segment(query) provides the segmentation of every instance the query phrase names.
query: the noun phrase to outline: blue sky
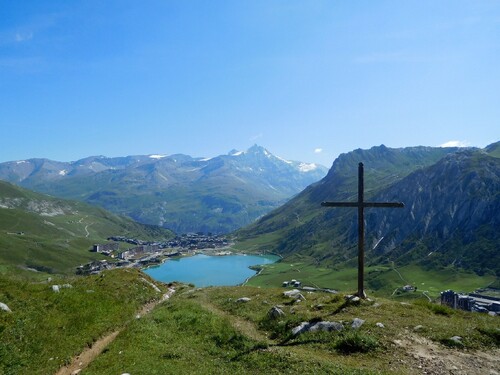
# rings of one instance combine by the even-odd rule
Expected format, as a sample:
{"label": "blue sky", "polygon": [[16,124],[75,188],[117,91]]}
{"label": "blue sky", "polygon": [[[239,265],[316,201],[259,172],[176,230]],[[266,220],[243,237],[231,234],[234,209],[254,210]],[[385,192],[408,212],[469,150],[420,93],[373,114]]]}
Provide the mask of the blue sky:
{"label": "blue sky", "polygon": [[482,147],[500,139],[500,1],[459,1],[315,1],[271,0],[223,1],[57,1],[0,1],[0,162],[38,157],[69,161],[92,155],[114,156],[181,153],[207,157],[223,154],[234,148],[242,150],[256,143],[285,158],[330,165],[339,153],[382,144],[392,147],[423,145],[436,146],[452,141]]}

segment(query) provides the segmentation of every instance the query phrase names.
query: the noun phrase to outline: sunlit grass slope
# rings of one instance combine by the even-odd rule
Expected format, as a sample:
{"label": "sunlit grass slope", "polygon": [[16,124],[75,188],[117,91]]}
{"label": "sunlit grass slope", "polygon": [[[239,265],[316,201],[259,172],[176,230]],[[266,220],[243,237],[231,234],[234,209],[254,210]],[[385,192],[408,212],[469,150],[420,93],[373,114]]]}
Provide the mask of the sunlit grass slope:
{"label": "sunlit grass slope", "polygon": [[[0,275],[0,300],[10,308],[11,313],[0,311],[0,374],[50,374],[69,362],[71,358],[105,334],[110,332],[134,319],[135,313],[145,302],[155,299],[159,299],[161,295],[142,279],[149,278],[135,269],[109,271],[96,276],[55,278],[49,282],[30,282],[20,278]],[[61,288],[58,294],[51,289],[54,284],[61,285],[67,284],[72,286]]]}
{"label": "sunlit grass slope", "polygon": [[[488,286],[496,280],[495,276],[491,275],[480,276],[474,273],[450,267],[442,270],[426,270],[421,267],[414,265],[395,267],[381,265],[377,266],[366,266],[365,271],[365,287],[370,295],[390,297],[388,296],[412,298],[416,295],[421,297],[424,292],[432,298],[438,298],[441,292],[448,289],[463,292],[470,292]],[[262,269],[259,274],[248,281],[247,285],[262,287],[278,287],[282,285],[283,281],[298,280],[305,286],[328,288],[346,292],[357,290],[357,267],[350,266],[334,269],[323,267],[312,263],[312,260],[307,257],[303,257],[295,262],[283,261],[276,263],[260,266]],[[416,293],[402,293],[402,288],[405,284],[417,287]]]}
{"label": "sunlit grass slope", "polygon": [[59,199],[29,191],[4,182],[0,182],[0,273],[14,270],[16,273],[20,269],[32,269],[44,272],[55,273],[64,273],[73,272],[75,266],[101,256],[89,252],[93,243],[105,242],[108,237],[114,235],[124,235],[144,239],[159,239],[172,237],[172,233],[167,230],[136,223],[129,219],[112,214],[102,209],[78,202]]}
{"label": "sunlit grass slope", "polygon": [[[423,299],[404,304],[384,299],[354,303],[347,302],[342,295],[315,292],[305,294],[305,299],[298,303],[284,296],[281,288],[232,287],[180,290],[167,302],[157,307],[149,316],[133,322],[84,373],[93,375],[119,373],[142,374],[283,374],[413,374],[419,363],[403,348],[394,343],[399,340],[428,340],[444,356],[454,353],[448,338],[457,335],[463,338],[459,350],[488,350],[500,346],[497,318],[481,314],[466,313],[431,304]],[[316,322],[321,320],[342,322],[346,328],[341,332],[313,332],[294,337],[290,331],[302,322]],[[276,304],[280,306],[285,315],[277,319],[271,319],[267,312]],[[366,320],[358,331],[349,327],[354,318]],[[246,303],[236,301],[241,297],[249,297]],[[384,327],[378,327],[375,323],[383,323]],[[413,328],[419,326],[418,332]]]}

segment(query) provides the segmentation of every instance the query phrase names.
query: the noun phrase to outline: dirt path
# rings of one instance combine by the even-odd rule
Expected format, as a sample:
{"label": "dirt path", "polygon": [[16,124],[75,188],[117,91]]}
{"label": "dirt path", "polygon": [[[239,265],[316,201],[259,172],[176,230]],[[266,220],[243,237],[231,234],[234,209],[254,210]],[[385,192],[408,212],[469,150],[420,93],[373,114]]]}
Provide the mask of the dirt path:
{"label": "dirt path", "polygon": [[[91,347],[86,349],[80,354],[74,357],[69,365],[62,367],[55,375],[74,375],[78,374],[92,362],[96,357],[100,355],[103,351],[118,335],[125,327],[108,334],[95,342]],[[176,290],[172,288],[169,288],[167,293],[163,294],[162,298],[157,301],[150,302],[142,306],[142,307],[135,317],[139,318],[147,314],[158,304],[170,298],[170,297]]]}
{"label": "dirt path", "polygon": [[406,331],[401,340],[395,340],[394,343],[405,350],[408,356],[408,363],[411,363],[413,369],[415,374],[446,375],[496,375],[500,374],[500,350],[496,349],[487,352],[483,351],[469,351],[455,350],[442,347],[425,338]]}
{"label": "dirt path", "polygon": [[199,299],[200,305],[207,310],[219,316],[222,316],[228,319],[232,326],[237,330],[243,334],[255,340],[260,341],[271,343],[271,340],[267,336],[263,334],[256,328],[255,324],[249,321],[233,315],[227,312],[222,310],[216,306],[205,299]]}
{"label": "dirt path", "polygon": [[86,235],[85,237],[88,238],[90,234],[89,230],[88,232],[88,227],[94,223],[89,223],[91,224],[87,224],[84,229],[85,229]]}

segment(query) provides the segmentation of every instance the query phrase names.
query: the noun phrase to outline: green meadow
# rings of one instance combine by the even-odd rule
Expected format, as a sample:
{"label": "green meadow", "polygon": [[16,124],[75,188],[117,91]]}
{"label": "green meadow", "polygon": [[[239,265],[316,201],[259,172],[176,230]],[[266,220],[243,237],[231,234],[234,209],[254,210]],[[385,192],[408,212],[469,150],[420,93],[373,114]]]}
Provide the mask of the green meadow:
{"label": "green meadow", "polygon": [[[473,273],[462,271],[452,268],[440,270],[426,270],[414,265],[397,268],[386,266],[369,266],[365,268],[365,288],[370,295],[389,297],[393,295],[399,297],[414,298],[416,294],[420,295],[424,292],[432,298],[437,298],[442,291],[449,289],[461,292],[471,292],[479,288],[483,288],[495,282],[496,277],[492,275],[479,276]],[[261,270],[259,274],[248,281],[247,285],[262,287],[277,287],[282,285],[283,281],[289,281],[293,279],[301,281],[303,286],[308,286],[333,289],[345,292],[354,292],[357,288],[357,268],[353,267],[343,268],[337,270],[314,265],[305,260],[294,262],[281,261],[277,263],[260,266]],[[401,288],[408,284],[417,287],[416,293],[403,293]]]}

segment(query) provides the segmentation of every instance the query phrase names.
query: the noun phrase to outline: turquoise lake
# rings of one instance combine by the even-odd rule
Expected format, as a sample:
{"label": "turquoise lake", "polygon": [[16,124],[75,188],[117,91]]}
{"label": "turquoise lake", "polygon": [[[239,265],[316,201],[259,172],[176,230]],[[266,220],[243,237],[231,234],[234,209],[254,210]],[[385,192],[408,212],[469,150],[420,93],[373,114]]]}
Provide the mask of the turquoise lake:
{"label": "turquoise lake", "polygon": [[232,286],[241,284],[249,278],[257,273],[247,267],[254,265],[268,264],[276,262],[279,258],[274,256],[238,255],[216,256],[210,256],[199,254],[198,255],[176,259],[170,259],[158,266],[149,268],[143,271],[158,281],[167,282],[177,281],[187,283],[191,283],[198,287],[215,286]]}

